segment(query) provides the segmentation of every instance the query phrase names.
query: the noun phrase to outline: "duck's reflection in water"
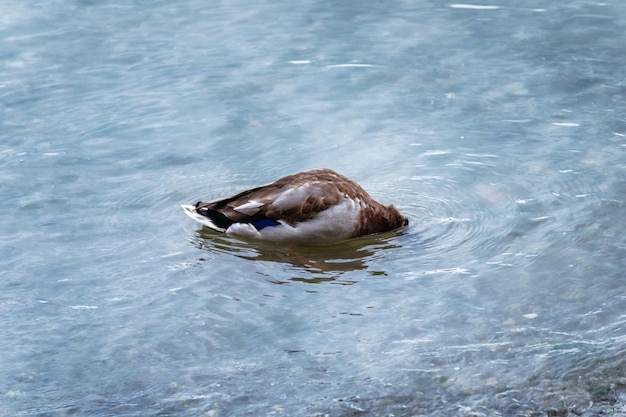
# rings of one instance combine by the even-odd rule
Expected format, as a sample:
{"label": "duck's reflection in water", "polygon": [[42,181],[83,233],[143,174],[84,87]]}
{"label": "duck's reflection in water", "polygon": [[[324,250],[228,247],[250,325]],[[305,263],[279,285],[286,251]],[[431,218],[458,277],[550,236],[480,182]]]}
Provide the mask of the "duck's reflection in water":
{"label": "duck's reflection in water", "polygon": [[369,267],[370,261],[384,257],[385,252],[400,246],[398,237],[402,232],[396,231],[353,239],[330,245],[318,246],[310,246],[291,244],[277,244],[236,238],[215,232],[208,228],[204,227],[197,231],[192,243],[198,248],[214,254],[228,254],[251,261],[273,262],[283,264],[286,270],[292,272],[294,276],[287,278],[267,277],[272,282],[278,284],[285,284],[296,281],[314,284],[326,282],[331,282],[337,284],[350,285],[358,282],[343,275],[349,272],[367,269],[369,275],[386,275],[385,271],[374,271]]}

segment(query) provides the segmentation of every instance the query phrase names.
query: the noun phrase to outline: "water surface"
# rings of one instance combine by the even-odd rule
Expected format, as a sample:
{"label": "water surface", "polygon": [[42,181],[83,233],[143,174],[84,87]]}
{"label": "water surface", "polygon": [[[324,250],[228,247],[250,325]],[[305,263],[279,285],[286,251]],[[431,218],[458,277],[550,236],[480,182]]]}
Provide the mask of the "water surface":
{"label": "water surface", "polygon": [[[0,411],[13,416],[216,416],[273,415],[297,416],[536,415],[626,415],[626,302],[625,265],[626,136],[624,70],[626,7],[619,1],[600,2],[577,0],[563,5],[534,1],[469,4],[424,1],[354,5],[334,2],[172,2],[9,1],[0,7],[0,148],[1,260]],[[187,219],[179,204],[222,197],[304,169],[330,167],[358,181],[379,201],[395,204],[411,221],[409,229],[323,248],[265,245],[217,235]]]}

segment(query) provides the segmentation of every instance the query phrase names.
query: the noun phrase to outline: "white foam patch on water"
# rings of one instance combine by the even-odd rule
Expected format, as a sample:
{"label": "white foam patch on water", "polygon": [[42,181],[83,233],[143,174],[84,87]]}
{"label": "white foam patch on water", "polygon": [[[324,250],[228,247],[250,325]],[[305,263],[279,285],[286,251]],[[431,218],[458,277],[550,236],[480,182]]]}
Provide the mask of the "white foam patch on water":
{"label": "white foam patch on water", "polygon": [[461,9],[482,10],[495,10],[500,8],[500,6],[494,5],[487,5],[467,4],[452,4],[448,6],[451,8]]}

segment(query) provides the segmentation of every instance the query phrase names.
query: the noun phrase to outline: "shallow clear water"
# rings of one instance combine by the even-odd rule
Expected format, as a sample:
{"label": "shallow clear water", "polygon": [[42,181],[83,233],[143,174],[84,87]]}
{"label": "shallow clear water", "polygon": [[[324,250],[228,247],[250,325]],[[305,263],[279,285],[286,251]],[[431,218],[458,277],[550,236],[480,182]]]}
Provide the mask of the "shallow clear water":
{"label": "shallow clear water", "polygon": [[[81,1],[9,2],[0,5],[0,240],[0,370],[0,414],[22,416],[88,415],[92,416],[387,415],[626,415],[626,221],[626,96],[624,58],[626,7],[620,0],[553,3],[540,1],[467,4],[430,1],[354,4],[335,2],[99,2]],[[180,204],[217,198],[313,167],[330,167],[358,181],[379,201],[396,204],[411,220],[409,229],[325,248],[268,246],[220,236],[201,228],[183,214]]]}

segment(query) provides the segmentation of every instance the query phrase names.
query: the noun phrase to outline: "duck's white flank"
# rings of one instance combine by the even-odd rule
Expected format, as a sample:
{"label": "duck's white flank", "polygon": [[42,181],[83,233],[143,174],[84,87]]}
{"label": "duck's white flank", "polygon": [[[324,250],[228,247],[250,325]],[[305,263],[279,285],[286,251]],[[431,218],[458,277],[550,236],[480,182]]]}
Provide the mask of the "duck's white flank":
{"label": "duck's white flank", "polygon": [[194,205],[182,205],[183,209],[188,216],[211,229],[233,235],[262,240],[277,242],[291,242],[305,244],[319,244],[336,242],[355,237],[392,230],[408,224],[408,220],[392,206],[385,206],[375,201],[355,182],[331,170],[319,169],[299,173],[282,178],[272,183],[245,191],[228,198],[206,203],[199,202]]}

